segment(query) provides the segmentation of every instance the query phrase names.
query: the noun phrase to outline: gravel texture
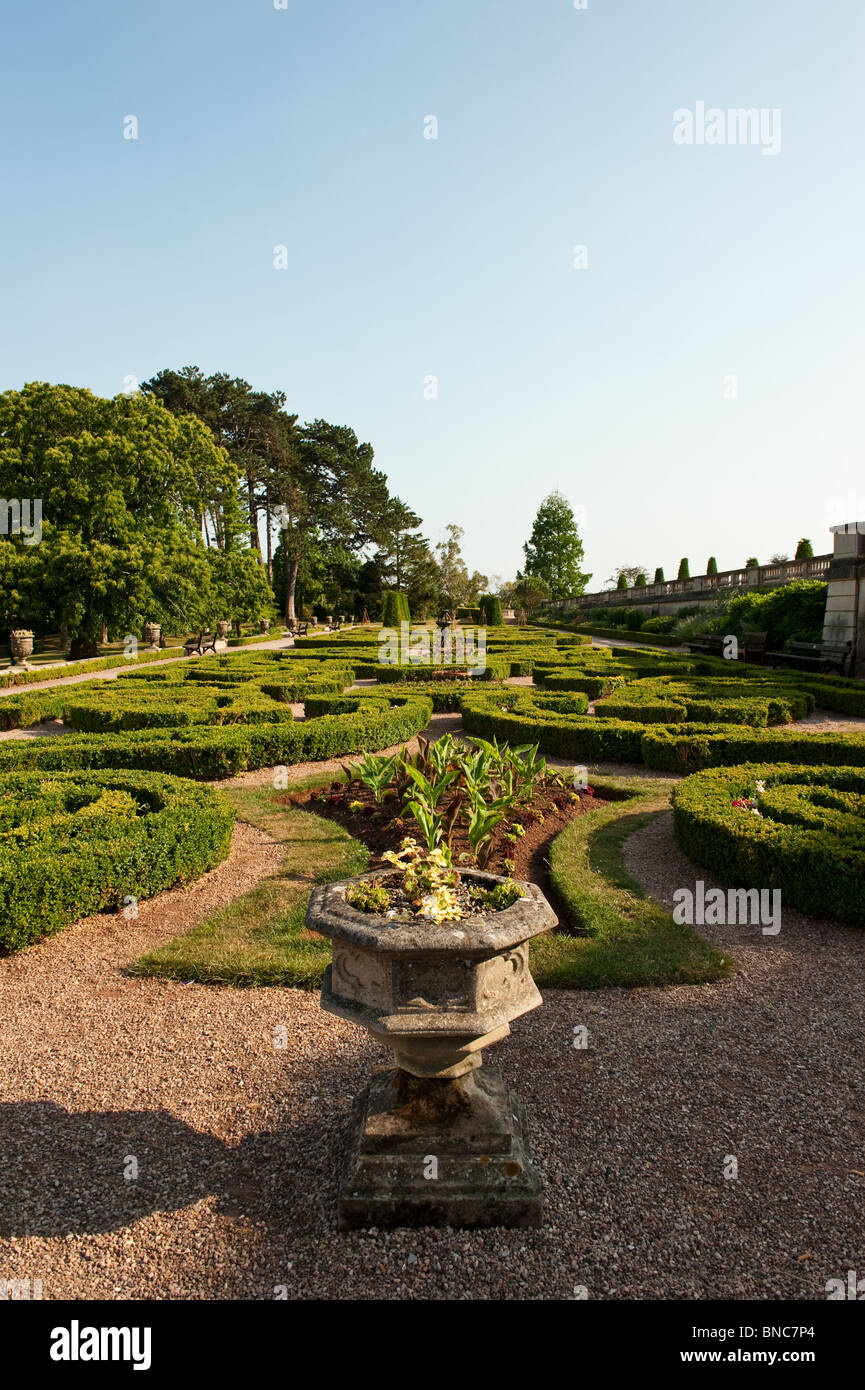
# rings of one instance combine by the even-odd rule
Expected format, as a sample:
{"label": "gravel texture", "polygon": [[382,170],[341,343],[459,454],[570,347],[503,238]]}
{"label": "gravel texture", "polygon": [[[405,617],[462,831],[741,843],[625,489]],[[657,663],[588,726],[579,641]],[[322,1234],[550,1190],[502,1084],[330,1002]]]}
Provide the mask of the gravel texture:
{"label": "gravel texture", "polygon": [[[740,971],[716,985],[627,991],[546,992],[544,1008],[516,1021],[511,1037],[486,1054],[527,1101],[532,1149],[546,1185],[545,1225],[538,1231],[415,1231],[336,1233],[336,1176],[351,1099],[386,1056],[356,1026],[320,1012],[316,993],[279,989],[227,989],[128,976],[123,968],[277,870],[285,851],[265,834],[239,823],[228,861],[196,882],[142,904],[133,922],[114,915],[90,918],[0,964],[0,1279],[42,1279],[44,1298],[218,1299],[573,1299],[825,1298],[825,1281],[865,1269],[862,1211],[865,1197],[865,933],[785,911],[779,937],[748,927],[700,929],[734,952]],[[625,862],[648,892],[669,904],[674,888],[715,882],[680,855],[665,814],[627,841]],[[460,726],[453,715],[434,717],[429,734]],[[587,1048],[574,1047],[575,1028],[588,1028]],[[731,1155],[738,1161],[738,1178],[724,1177]]]}
{"label": "gravel texture", "polygon": [[[780,938],[737,929],[729,936],[741,973],[712,987],[547,993],[544,1008],[516,1022],[511,1037],[488,1054],[528,1103],[532,1147],[546,1185],[546,1223],[540,1231],[336,1233],[336,1174],[351,1098],[384,1056],[359,1029],[320,1011],[316,995],[294,990],[238,990],[129,978],[122,967],[275,869],[283,851],[260,833],[239,825],[231,858],[195,884],[142,905],[137,921],[95,917],[0,964],[0,1034],[4,1038],[0,1135],[0,1278],[42,1278],[43,1297],[174,1298],[492,1299],[593,1298],[824,1297],[825,1280],[865,1267],[862,1065],[865,1048],[865,938],[860,932],[786,913]],[[662,897],[696,875],[674,846],[665,816],[628,842],[630,870]],[[728,1154],[739,1159],[738,1180],[723,1177]],[[588,1028],[588,1048],[573,1047],[574,1028]],[[123,1177],[135,1157],[139,1177]]]}

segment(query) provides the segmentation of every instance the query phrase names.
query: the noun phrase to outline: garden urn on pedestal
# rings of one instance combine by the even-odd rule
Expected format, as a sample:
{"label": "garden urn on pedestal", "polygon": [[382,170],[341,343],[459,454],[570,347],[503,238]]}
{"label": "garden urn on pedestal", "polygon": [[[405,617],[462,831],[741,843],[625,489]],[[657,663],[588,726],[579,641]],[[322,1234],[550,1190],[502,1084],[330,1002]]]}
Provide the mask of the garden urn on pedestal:
{"label": "garden urn on pedestal", "polygon": [[228,620],[219,620],[216,625],[216,635],[218,639],[225,639],[229,633],[230,624]]}
{"label": "garden urn on pedestal", "polygon": [[[508,1036],[510,1021],[543,1003],[529,969],[528,941],[554,928],[557,919],[539,888],[530,883],[519,884],[525,896],[502,911],[441,922],[392,920],[381,914],[358,911],[346,902],[346,888],[376,875],[314,888],[305,920],[309,928],[333,940],[333,959],[322,988],[321,1005],[327,1011],[361,1025],[393,1051],[396,1068],[380,1068],[355,1102],[350,1150],[338,1197],[340,1228],[411,1226],[537,1226],[541,1218],[541,1183],[529,1157],[524,1105],[495,1070],[482,1066],[482,1049]],[[469,869],[462,876],[490,890],[507,879]]]}
{"label": "garden urn on pedestal", "polygon": [[155,623],[149,622],[144,625],[143,634],[145,643],[150,649],[155,650],[159,648],[161,636],[161,625]]}
{"label": "garden urn on pedestal", "polygon": [[14,663],[24,663],[33,652],[34,636],[33,631],[22,629],[11,629],[9,639],[11,658]]}
{"label": "garden urn on pedestal", "polygon": [[261,621],[261,629],[264,634],[266,634],[270,631],[271,621],[269,618],[262,618]]}

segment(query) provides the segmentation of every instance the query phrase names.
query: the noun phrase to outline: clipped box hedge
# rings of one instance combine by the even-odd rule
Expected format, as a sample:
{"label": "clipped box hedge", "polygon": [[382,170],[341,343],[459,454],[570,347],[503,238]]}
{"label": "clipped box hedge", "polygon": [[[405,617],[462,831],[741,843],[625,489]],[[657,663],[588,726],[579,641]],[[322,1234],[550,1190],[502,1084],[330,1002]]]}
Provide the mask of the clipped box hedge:
{"label": "clipped box hedge", "polygon": [[703,768],[730,766],[753,761],[765,762],[769,760],[798,765],[865,765],[865,733],[808,732],[787,728],[777,730],[748,727],[693,724],[646,729],[641,744],[642,760],[650,767],[666,772],[684,774]]}
{"label": "clipped box hedge", "polygon": [[[673,791],[674,828],[677,841],[685,854],[733,887],[780,889],[782,914],[785,903],[813,916],[828,916],[865,926],[865,771],[862,767],[808,766],[769,763],[708,770],[689,777]],[[760,816],[731,803],[740,796],[756,796]],[[756,780],[765,782],[765,793],[756,793]]]}
{"label": "clipped box hedge", "polygon": [[233,724],[218,726],[199,725],[177,729],[150,729],[108,734],[83,733],[54,738],[0,743],[0,772],[9,769],[72,770],[82,768],[137,768],[168,771],[199,780],[212,780],[263,767],[324,760],[356,752],[373,751],[411,739],[427,725],[432,713],[431,701],[423,696],[399,698],[389,710],[377,709],[313,718],[294,723]]}
{"label": "clipped box hedge", "polygon": [[0,777],[0,952],[15,951],[85,915],[147,897],[180,882],[194,879],[227,857],[235,812],[217,792],[171,776],[138,771],[96,772],[53,772],[49,778],[33,771],[4,771]]}
{"label": "clipped box hedge", "polygon": [[727,722],[758,727],[789,722],[810,713],[814,706],[814,696],[809,692],[762,682],[742,682],[701,679],[685,682],[662,677],[636,680],[622,685],[613,693],[599,700],[596,706],[596,715],[631,721],[681,723],[692,720],[706,723]]}
{"label": "clipped box hedge", "polygon": [[[520,745],[537,743],[541,751],[550,755],[587,762],[608,759],[639,762],[644,726],[612,720],[599,720],[576,711],[568,712],[540,702],[543,697],[511,687],[516,699],[501,699],[504,692],[468,694],[462,700],[463,725],[467,732],[488,739],[496,738]],[[570,697],[576,701],[588,699],[573,691]]]}

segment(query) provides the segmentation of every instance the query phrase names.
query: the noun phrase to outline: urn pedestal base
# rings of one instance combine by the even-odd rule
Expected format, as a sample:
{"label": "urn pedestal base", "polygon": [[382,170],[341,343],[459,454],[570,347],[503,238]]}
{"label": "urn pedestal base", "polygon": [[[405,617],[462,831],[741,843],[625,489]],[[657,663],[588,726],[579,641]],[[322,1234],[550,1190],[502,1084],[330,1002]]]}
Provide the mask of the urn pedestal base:
{"label": "urn pedestal base", "polygon": [[493,1068],[484,1067],[451,1080],[415,1077],[399,1069],[381,1068],[355,1102],[352,1118],[353,1129],[348,1164],[339,1188],[339,1228],[428,1226],[529,1228],[541,1225],[541,1182],[529,1158],[524,1105]]}

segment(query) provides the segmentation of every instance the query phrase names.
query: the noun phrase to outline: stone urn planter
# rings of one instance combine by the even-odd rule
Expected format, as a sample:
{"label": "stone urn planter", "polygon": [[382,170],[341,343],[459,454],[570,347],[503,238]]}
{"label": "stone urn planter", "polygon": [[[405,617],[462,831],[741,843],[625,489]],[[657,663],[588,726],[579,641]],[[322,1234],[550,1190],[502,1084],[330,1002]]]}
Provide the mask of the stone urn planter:
{"label": "stone urn planter", "polygon": [[155,623],[149,622],[144,625],[143,635],[145,643],[152,649],[159,649],[161,638],[161,625]]}
{"label": "stone urn planter", "polygon": [[216,637],[224,640],[228,635],[230,627],[229,621],[225,620],[219,620],[216,625]]}
{"label": "stone urn planter", "polygon": [[[482,1049],[508,1036],[510,1021],[543,1003],[529,969],[528,941],[556,926],[557,918],[539,887],[522,882],[525,897],[502,911],[440,923],[390,920],[383,915],[358,911],[345,901],[348,884],[381,877],[381,873],[313,888],[306,918],[307,928],[333,939],[333,960],[322,987],[321,1008],[362,1026],[393,1051],[396,1068],[380,1068],[355,1102],[351,1143],[339,1196],[339,1228],[402,1226],[537,1226],[541,1218],[541,1184],[529,1156],[524,1105],[495,1070],[482,1066]],[[461,876],[489,888],[507,880],[481,871],[465,870]]]}
{"label": "stone urn planter", "polygon": [[260,624],[262,633],[266,634],[269,632],[271,625],[271,620],[268,618],[262,618]]}
{"label": "stone urn planter", "polygon": [[33,654],[34,636],[33,631],[21,629],[12,629],[9,638],[11,657],[14,663],[24,662]]}

